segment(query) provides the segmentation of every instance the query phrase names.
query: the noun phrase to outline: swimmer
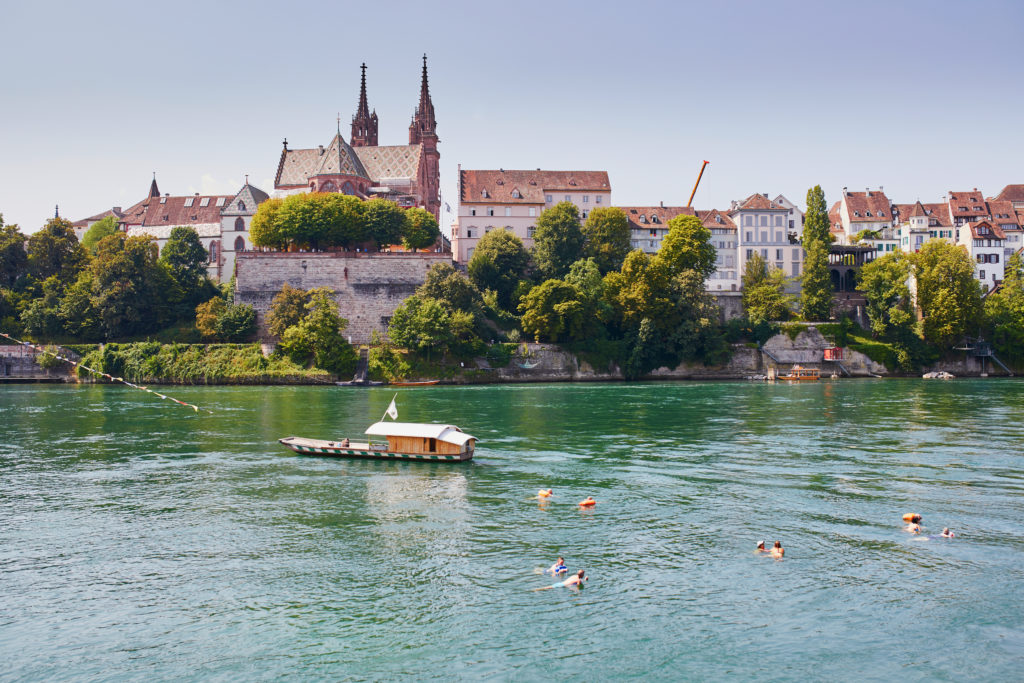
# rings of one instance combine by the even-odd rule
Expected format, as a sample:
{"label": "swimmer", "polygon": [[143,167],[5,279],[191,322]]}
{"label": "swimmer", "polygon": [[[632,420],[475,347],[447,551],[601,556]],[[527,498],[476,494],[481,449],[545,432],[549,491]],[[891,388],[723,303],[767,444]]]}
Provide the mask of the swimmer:
{"label": "swimmer", "polygon": [[906,526],[904,530],[910,533],[915,534],[921,534],[921,527],[916,521],[912,521],[911,523]]}
{"label": "swimmer", "polygon": [[559,557],[555,564],[551,567],[544,573],[550,573],[554,575],[558,575],[567,572],[567,568],[564,562],[564,558]]}
{"label": "swimmer", "polygon": [[762,553],[769,552],[765,547],[765,541],[761,539],[757,544],[755,552]]}
{"label": "swimmer", "polygon": [[587,498],[582,501],[578,504],[581,507],[591,507],[596,505],[596,501],[592,497],[588,496]]}
{"label": "swimmer", "polygon": [[780,541],[776,540],[770,552],[772,557],[778,559],[782,559],[784,555],[784,549],[781,545]]}
{"label": "swimmer", "polygon": [[559,583],[535,589],[535,591],[539,591],[562,587],[569,587],[578,586],[582,587],[582,583],[589,579],[584,579],[584,570],[581,569],[574,575]]}
{"label": "swimmer", "polygon": [[553,495],[553,490],[549,488],[550,489],[544,490],[540,490],[537,495],[537,499],[544,499],[549,497]]}
{"label": "swimmer", "polygon": [[944,538],[952,538],[956,535],[947,527],[945,527],[940,535]]}

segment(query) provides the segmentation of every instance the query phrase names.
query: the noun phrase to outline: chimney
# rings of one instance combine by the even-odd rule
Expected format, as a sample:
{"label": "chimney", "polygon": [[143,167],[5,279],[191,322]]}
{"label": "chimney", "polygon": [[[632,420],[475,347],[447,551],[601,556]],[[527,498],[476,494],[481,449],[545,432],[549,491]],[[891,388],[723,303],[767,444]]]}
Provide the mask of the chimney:
{"label": "chimney", "polygon": [[843,189],[843,193],[844,195],[848,194],[848,188],[844,186]]}
{"label": "chimney", "polygon": [[662,208],[664,208],[664,204],[663,201],[659,201],[659,206]]}
{"label": "chimney", "polygon": [[870,189],[871,188],[866,188],[865,191],[866,197],[871,197],[872,195]]}
{"label": "chimney", "polygon": [[880,185],[879,187],[879,191],[882,192],[884,191],[884,186]]}
{"label": "chimney", "polygon": [[318,145],[319,155],[323,155],[324,153],[324,149],[323,145]]}
{"label": "chimney", "polygon": [[122,207],[118,206],[114,206],[112,210],[114,214],[121,214],[122,212]]}

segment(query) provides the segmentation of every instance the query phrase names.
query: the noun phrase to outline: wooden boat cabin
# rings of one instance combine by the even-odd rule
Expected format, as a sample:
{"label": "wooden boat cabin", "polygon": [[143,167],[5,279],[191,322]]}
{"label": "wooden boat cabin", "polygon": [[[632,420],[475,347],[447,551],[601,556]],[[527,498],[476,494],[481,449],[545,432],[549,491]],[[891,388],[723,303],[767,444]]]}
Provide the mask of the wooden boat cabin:
{"label": "wooden boat cabin", "polygon": [[372,425],[365,431],[366,435],[387,437],[388,445],[387,450],[392,453],[419,456],[466,456],[458,459],[468,459],[472,457],[476,439],[451,425],[420,423],[386,422],[381,421]]}
{"label": "wooden boat cabin", "polygon": [[815,368],[804,368],[795,364],[788,374],[782,375],[778,379],[790,381],[818,381],[820,378],[820,371]]}

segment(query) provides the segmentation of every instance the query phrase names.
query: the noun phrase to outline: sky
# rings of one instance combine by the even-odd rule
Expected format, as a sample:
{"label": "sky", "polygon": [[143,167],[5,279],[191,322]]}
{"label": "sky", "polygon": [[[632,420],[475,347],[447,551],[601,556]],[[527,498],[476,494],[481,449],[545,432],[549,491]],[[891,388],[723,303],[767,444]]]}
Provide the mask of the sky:
{"label": "sky", "polygon": [[[457,169],[529,168],[608,171],[615,205],[685,205],[704,159],[710,160],[693,206],[720,209],[755,192],[781,193],[802,206],[809,187],[820,183],[830,205],[843,191],[882,187],[893,202],[940,201],[947,191],[980,188],[988,197],[1009,183],[1024,183],[1024,4],[1018,0],[945,0],[717,2],[419,2],[290,4],[278,2],[23,2],[0,0],[4,52],[0,72],[0,214],[29,233],[41,228],[59,203],[61,216],[75,220],[141,200],[155,171],[160,190],[171,195],[238,192],[245,179],[270,193],[284,137],[293,149],[330,143],[340,114],[345,138],[358,100],[360,64],[366,61],[370,107],[378,112],[380,145],[407,144],[409,122],[418,100],[422,54],[427,53],[441,152],[442,201],[457,209]],[[440,220],[447,234],[454,212]]]}

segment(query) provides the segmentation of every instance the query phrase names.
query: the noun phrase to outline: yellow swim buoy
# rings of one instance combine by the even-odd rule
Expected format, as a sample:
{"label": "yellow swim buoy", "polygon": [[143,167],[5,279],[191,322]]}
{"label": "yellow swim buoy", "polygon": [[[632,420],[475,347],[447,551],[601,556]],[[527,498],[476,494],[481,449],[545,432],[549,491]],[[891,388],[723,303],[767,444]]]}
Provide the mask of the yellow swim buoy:
{"label": "yellow swim buoy", "polygon": [[591,507],[596,505],[596,501],[591,497],[589,496],[584,500],[578,503],[580,507]]}

